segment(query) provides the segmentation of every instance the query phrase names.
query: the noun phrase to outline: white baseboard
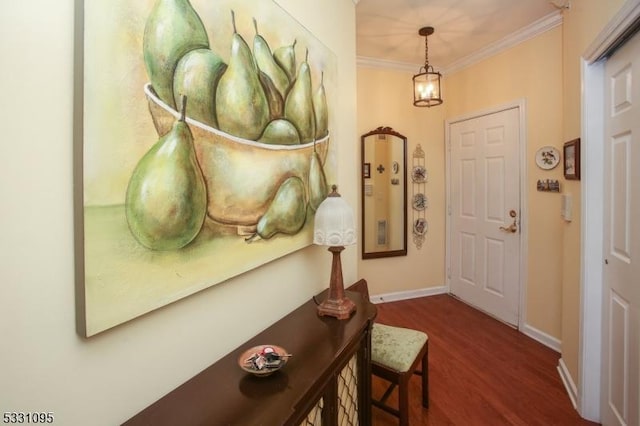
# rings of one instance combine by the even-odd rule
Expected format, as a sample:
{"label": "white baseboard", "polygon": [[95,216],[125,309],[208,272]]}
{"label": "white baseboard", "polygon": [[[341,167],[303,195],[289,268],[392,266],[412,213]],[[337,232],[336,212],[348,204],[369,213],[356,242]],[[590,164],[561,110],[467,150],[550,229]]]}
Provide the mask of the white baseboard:
{"label": "white baseboard", "polygon": [[436,287],[432,287],[413,290],[380,294],[370,296],[370,301],[375,304],[398,301],[422,297],[448,293],[448,289],[447,286],[440,286]]}
{"label": "white baseboard", "polygon": [[569,397],[573,405],[573,407],[577,409],[577,388],[562,358],[560,358],[559,363],[557,368],[563,383],[565,387]]}
{"label": "white baseboard", "polygon": [[521,329],[522,333],[533,339],[554,350],[557,352],[561,352],[561,341],[558,339],[529,325],[530,324],[525,324],[523,328]]}

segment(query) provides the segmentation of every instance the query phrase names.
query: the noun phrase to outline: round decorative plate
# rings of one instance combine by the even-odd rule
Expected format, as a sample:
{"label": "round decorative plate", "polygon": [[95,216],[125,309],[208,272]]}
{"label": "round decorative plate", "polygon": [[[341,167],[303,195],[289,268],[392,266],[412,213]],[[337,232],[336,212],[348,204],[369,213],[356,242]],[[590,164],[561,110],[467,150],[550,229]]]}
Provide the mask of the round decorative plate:
{"label": "round decorative plate", "polygon": [[427,178],[427,174],[426,169],[422,166],[414,166],[412,172],[412,178],[413,182],[420,183],[421,183],[425,182]]}
{"label": "round decorative plate", "polygon": [[413,232],[416,235],[421,236],[423,235],[427,232],[428,228],[428,224],[425,218],[419,218],[414,221]]}
{"label": "round decorative plate", "polygon": [[559,150],[552,146],[546,146],[539,149],[536,153],[536,163],[538,167],[545,170],[549,170],[555,168],[559,164],[560,160],[560,154]]}
{"label": "round decorative plate", "polygon": [[285,366],[291,354],[288,354],[284,348],[274,345],[259,345],[246,350],[238,357],[238,365],[245,371],[257,376],[264,377],[272,374]]}
{"label": "round decorative plate", "polygon": [[427,208],[428,203],[427,198],[424,194],[420,193],[414,195],[413,200],[413,208],[418,211],[421,211]]}

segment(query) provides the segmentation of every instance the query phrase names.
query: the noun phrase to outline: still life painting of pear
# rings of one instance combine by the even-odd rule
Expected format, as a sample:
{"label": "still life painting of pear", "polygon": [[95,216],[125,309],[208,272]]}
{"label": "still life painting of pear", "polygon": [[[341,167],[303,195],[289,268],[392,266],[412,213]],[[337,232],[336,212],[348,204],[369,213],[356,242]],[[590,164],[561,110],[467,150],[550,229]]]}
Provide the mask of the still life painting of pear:
{"label": "still life painting of pear", "polygon": [[144,88],[151,118],[159,139],[140,159],[130,177],[126,192],[125,213],[130,232],[142,246],[155,251],[178,250],[190,244],[199,234],[206,219],[231,227],[248,243],[270,239],[278,235],[293,235],[299,232],[327,195],[328,187],[324,167],[329,145],[329,117],[322,70],[315,70],[319,81],[313,81],[308,49],[298,63],[296,56],[297,41],[272,49],[260,32],[260,22],[252,17],[254,32],[251,47],[236,29],[236,14],[230,9],[229,18],[234,25],[227,64],[210,46],[209,37],[201,18],[188,0],[158,0],[146,19],[142,52],[149,81]]}

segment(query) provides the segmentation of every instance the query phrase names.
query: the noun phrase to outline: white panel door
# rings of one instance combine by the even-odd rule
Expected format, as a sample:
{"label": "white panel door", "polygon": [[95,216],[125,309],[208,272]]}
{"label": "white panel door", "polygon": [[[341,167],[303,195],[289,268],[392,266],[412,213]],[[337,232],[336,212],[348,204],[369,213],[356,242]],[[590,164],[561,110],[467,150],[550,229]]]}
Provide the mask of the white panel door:
{"label": "white panel door", "polygon": [[608,60],[605,66],[605,99],[604,174],[605,178],[604,223],[604,267],[602,363],[602,425],[640,425],[640,317],[639,313],[640,305],[640,36],[636,35]]}
{"label": "white panel door", "polygon": [[451,194],[450,199],[450,245],[450,288],[452,293],[465,301],[510,324],[517,325],[519,312],[519,286],[520,244],[519,219],[520,213],[519,108],[511,108],[506,110],[450,124],[449,133]]}

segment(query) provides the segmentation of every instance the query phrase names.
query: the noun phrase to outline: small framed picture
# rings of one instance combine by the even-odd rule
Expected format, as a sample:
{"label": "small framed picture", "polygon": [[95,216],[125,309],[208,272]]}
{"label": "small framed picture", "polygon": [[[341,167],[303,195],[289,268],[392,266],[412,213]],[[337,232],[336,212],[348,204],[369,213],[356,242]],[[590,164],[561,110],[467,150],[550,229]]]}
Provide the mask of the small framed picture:
{"label": "small framed picture", "polygon": [[564,175],[565,179],[570,180],[580,180],[580,138],[578,138],[565,143],[563,148],[564,166]]}
{"label": "small framed picture", "polygon": [[363,166],[363,178],[370,178],[370,170],[371,166],[370,163],[364,163]]}

